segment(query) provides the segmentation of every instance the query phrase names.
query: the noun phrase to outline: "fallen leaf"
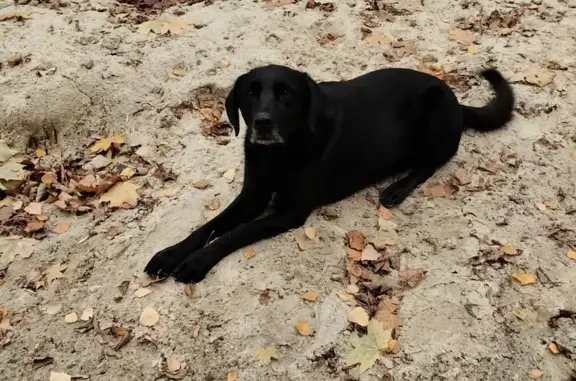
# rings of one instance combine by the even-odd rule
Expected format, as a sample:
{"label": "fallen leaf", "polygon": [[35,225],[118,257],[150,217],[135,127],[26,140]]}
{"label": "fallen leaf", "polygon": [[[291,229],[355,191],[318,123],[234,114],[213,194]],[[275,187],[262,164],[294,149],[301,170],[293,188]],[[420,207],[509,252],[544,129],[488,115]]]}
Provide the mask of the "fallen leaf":
{"label": "fallen leaf", "polygon": [[545,204],[541,202],[536,202],[535,204],[536,208],[540,211],[546,211],[547,208]]}
{"label": "fallen leaf", "polygon": [[214,211],[220,208],[221,204],[219,200],[220,199],[214,198],[213,199],[207,200],[204,201],[204,206],[209,210]]}
{"label": "fallen leaf", "polygon": [[263,347],[257,347],[254,351],[254,357],[258,360],[265,364],[270,364],[272,360],[278,360],[279,358],[278,353],[275,347],[271,346],[265,348]]}
{"label": "fallen leaf", "polygon": [[67,268],[67,266],[60,263],[56,263],[56,264],[50,267],[43,273],[46,279],[47,284],[51,284],[54,280],[59,279],[64,277],[63,271]]}
{"label": "fallen leaf", "polygon": [[297,1],[295,0],[262,0],[261,4],[262,8],[267,9],[271,9],[295,3]]}
{"label": "fallen leaf", "polygon": [[21,161],[15,157],[12,157],[0,167],[0,190],[4,190],[8,192],[14,192],[21,186],[28,176],[28,172],[24,168],[26,167],[18,162]]}
{"label": "fallen leaf", "polygon": [[125,138],[119,135],[114,135],[109,137],[100,139],[93,145],[89,148],[91,152],[105,152],[109,150],[114,144],[118,146],[125,143]]}
{"label": "fallen leaf", "polygon": [[543,376],[543,372],[541,370],[537,369],[534,369],[529,372],[528,377],[532,379],[537,379]]}
{"label": "fallen leaf", "polygon": [[295,325],[295,327],[298,333],[302,336],[309,336],[312,332],[312,331],[308,323],[304,321],[298,321]]}
{"label": "fallen leaf", "polygon": [[349,313],[348,318],[348,320],[353,323],[355,323],[363,327],[366,327],[369,323],[369,317],[365,309],[361,307],[356,307]]}
{"label": "fallen leaf", "polygon": [[8,317],[8,312],[6,308],[1,306],[0,307],[0,338],[4,332],[11,330],[13,330],[10,321]]}
{"label": "fallen leaf", "polygon": [[141,187],[128,181],[117,183],[105,193],[101,196],[99,202],[109,202],[110,207],[120,207],[126,204],[127,205],[133,208],[138,204],[139,194],[138,196],[137,190]]}
{"label": "fallen leaf", "polygon": [[50,376],[49,381],[71,381],[72,379],[73,378],[69,375],[65,373],[54,372],[50,372]]}
{"label": "fallen leaf", "polygon": [[555,76],[555,72],[544,68],[538,67],[531,67],[522,72],[522,74],[524,81],[530,84],[538,86],[543,87],[549,84],[554,80]]}
{"label": "fallen leaf", "polygon": [[298,246],[299,250],[303,251],[306,250],[306,249],[308,245],[307,238],[305,234],[303,229],[298,229],[294,231],[294,238]]}
{"label": "fallen leaf", "polygon": [[92,307],[87,307],[89,308],[84,309],[80,318],[83,321],[88,321],[93,318],[94,314],[94,311]]}
{"label": "fallen leaf", "polygon": [[476,36],[474,32],[470,30],[453,29],[449,31],[449,40],[451,40],[463,45],[469,46],[473,44],[476,40]]}
{"label": "fallen leaf", "polygon": [[366,238],[363,233],[359,232],[361,231],[354,230],[347,233],[348,243],[349,247],[356,250],[361,251],[363,251],[366,246]]}
{"label": "fallen leaf", "polygon": [[78,321],[78,317],[76,313],[77,312],[73,312],[66,315],[65,314],[64,320],[65,322],[71,324],[69,323],[74,323]]}
{"label": "fallen leaf", "polygon": [[135,171],[134,169],[127,167],[123,169],[120,174],[121,179],[124,181],[128,180],[134,176],[136,172]]}
{"label": "fallen leaf", "polygon": [[522,285],[527,285],[534,284],[538,281],[536,275],[522,271],[519,271],[512,274],[513,279],[514,279]]}
{"label": "fallen leaf", "polygon": [[29,214],[34,215],[40,215],[42,214],[42,210],[43,204],[38,202],[32,202],[23,210],[25,211]]}
{"label": "fallen leaf", "polygon": [[53,232],[57,234],[61,234],[66,233],[69,229],[69,224],[65,223],[58,223],[52,230]]}
{"label": "fallen leaf", "polygon": [[44,222],[48,220],[48,216],[44,214],[41,215],[36,216],[36,218],[40,221]]}
{"label": "fallen leaf", "polygon": [[342,292],[338,292],[337,295],[340,300],[344,302],[346,302],[354,300],[354,296],[348,293],[344,292],[340,291]]}
{"label": "fallen leaf", "polygon": [[231,370],[227,373],[227,377],[226,381],[237,381],[238,379],[238,371],[236,370]]}
{"label": "fallen leaf", "polygon": [[550,343],[548,347],[551,353],[556,355],[560,353],[560,351],[558,347],[554,342]]}
{"label": "fallen leaf", "polygon": [[440,182],[434,183],[422,187],[422,193],[425,197],[434,198],[443,197],[447,197],[452,195],[459,191],[459,187],[449,182]]}
{"label": "fallen leaf", "polygon": [[512,309],[512,314],[516,316],[517,318],[521,320],[525,320],[527,318],[528,314],[528,312],[524,309],[515,307],[513,308]]}
{"label": "fallen leaf", "polygon": [[154,309],[150,307],[146,307],[142,312],[139,320],[142,325],[149,327],[156,325],[159,321],[159,316],[158,312]]}
{"label": "fallen leaf", "polygon": [[194,296],[195,290],[195,285],[193,284],[186,284],[184,287],[184,292],[186,296],[190,297],[190,298]]}
{"label": "fallen leaf", "polygon": [[46,313],[50,315],[54,315],[60,312],[62,308],[62,304],[57,304],[55,305],[48,305],[46,308]]}
{"label": "fallen leaf", "polygon": [[316,229],[312,227],[308,227],[304,229],[304,232],[307,238],[311,240],[312,240],[316,237],[316,233],[317,233]]}
{"label": "fallen leaf", "polygon": [[157,19],[159,20],[151,20],[144,22],[138,26],[138,33],[143,35],[147,35],[150,33],[154,33],[160,35],[170,34],[171,35],[179,35],[183,34],[186,30],[190,28],[190,24],[186,21],[181,19],[177,19],[165,20]]}
{"label": "fallen leaf", "polygon": [[172,74],[179,77],[184,77],[186,74],[186,70],[182,68],[176,68],[172,69]]}
{"label": "fallen leaf", "polygon": [[25,229],[26,232],[29,233],[33,233],[42,230],[44,227],[44,222],[40,221],[29,221]]}
{"label": "fallen leaf", "polygon": [[198,189],[203,190],[211,186],[210,182],[209,182],[206,180],[197,180],[192,183],[193,186]]}
{"label": "fallen leaf", "polygon": [[221,176],[229,183],[231,183],[234,181],[236,173],[235,169],[231,169],[227,171]]}
{"label": "fallen leaf", "polygon": [[347,258],[348,258],[354,261],[360,261],[362,256],[362,251],[355,250],[350,248],[347,248]]}
{"label": "fallen leaf", "polygon": [[385,220],[389,220],[392,219],[393,215],[392,214],[388,209],[381,205],[380,205],[378,209],[379,216]]}
{"label": "fallen leaf", "polygon": [[14,212],[14,210],[12,206],[7,206],[3,207],[0,207],[0,223],[6,221],[10,219]]}
{"label": "fallen leaf", "polygon": [[381,33],[372,33],[362,40],[369,44],[374,45],[380,45],[387,44],[389,43],[389,39],[385,34]]}
{"label": "fallen leaf", "polygon": [[18,153],[18,151],[10,148],[5,141],[5,140],[0,139],[0,163],[3,163],[9,160],[10,158]]}
{"label": "fallen leaf", "polygon": [[574,250],[568,250],[567,254],[566,254],[568,258],[575,260],[576,260],[576,251]]}
{"label": "fallen leaf", "polygon": [[36,240],[28,238],[24,238],[17,236],[10,237],[0,237],[0,270],[6,269],[9,265],[18,255],[22,258],[28,258],[32,255],[34,248],[35,243],[36,245]]}
{"label": "fallen leaf", "polygon": [[519,254],[519,251],[515,247],[507,245],[500,247],[500,252],[506,255],[514,256]]}
{"label": "fallen leaf", "polygon": [[351,339],[351,343],[354,348],[352,350],[347,356],[345,362],[348,367],[356,364],[360,364],[360,374],[371,368],[379,357],[380,357],[381,351],[387,350],[388,351],[391,346],[392,336],[392,330],[385,330],[379,321],[372,319],[368,325],[367,334],[361,337],[355,332]]}
{"label": "fallen leaf", "polygon": [[173,373],[177,373],[181,368],[181,362],[176,358],[172,357],[172,358],[167,359],[167,368],[168,372]]}
{"label": "fallen leaf", "polygon": [[136,298],[141,298],[148,295],[152,293],[152,290],[148,288],[140,288],[134,292],[134,296],[138,297]]}
{"label": "fallen leaf", "polygon": [[259,303],[262,305],[268,305],[270,301],[270,290],[268,289],[266,289],[262,291],[259,296]]}
{"label": "fallen leaf", "polygon": [[378,308],[373,318],[379,321],[383,324],[384,329],[398,330],[402,323],[400,319],[397,314],[397,310],[400,302],[397,298],[393,297],[385,297],[378,303]]}
{"label": "fallen leaf", "polygon": [[303,294],[302,293],[302,298],[305,300],[312,302],[315,302],[318,298],[318,293],[314,291],[309,291]]}
{"label": "fallen leaf", "polygon": [[245,249],[243,252],[243,256],[247,259],[249,259],[255,256],[256,255],[256,251],[253,249]]}
{"label": "fallen leaf", "polygon": [[425,274],[426,274],[426,270],[419,268],[415,269],[406,269],[399,272],[399,276],[402,281],[412,288],[416,287],[420,282]]}
{"label": "fallen leaf", "polygon": [[358,285],[354,284],[351,284],[347,286],[346,291],[350,294],[355,295],[359,292],[359,288]]}
{"label": "fallen leaf", "polygon": [[35,151],[35,156],[38,158],[46,156],[47,153],[45,148],[37,148]]}
{"label": "fallen leaf", "polygon": [[380,259],[381,258],[381,254],[371,245],[366,245],[365,249],[362,251],[361,260],[362,261],[376,261]]}

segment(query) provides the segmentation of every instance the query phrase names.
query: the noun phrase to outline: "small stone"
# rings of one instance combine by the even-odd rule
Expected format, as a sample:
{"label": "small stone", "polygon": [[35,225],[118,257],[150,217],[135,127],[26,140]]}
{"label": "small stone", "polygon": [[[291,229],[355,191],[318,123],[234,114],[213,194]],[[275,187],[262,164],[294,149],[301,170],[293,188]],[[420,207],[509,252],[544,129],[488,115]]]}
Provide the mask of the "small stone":
{"label": "small stone", "polygon": [[81,63],[81,67],[82,66],[87,69],[92,69],[94,66],[94,61],[91,59],[86,59]]}
{"label": "small stone", "polygon": [[9,67],[14,67],[21,64],[23,61],[23,56],[21,53],[18,53],[14,54],[7,59],[7,62]]}

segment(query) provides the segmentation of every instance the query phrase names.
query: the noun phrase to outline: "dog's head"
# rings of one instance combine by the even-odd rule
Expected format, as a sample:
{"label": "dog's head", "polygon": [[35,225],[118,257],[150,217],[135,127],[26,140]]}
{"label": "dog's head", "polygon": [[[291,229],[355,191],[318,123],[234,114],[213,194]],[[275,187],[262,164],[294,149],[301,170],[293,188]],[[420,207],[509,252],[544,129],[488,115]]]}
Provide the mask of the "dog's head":
{"label": "dog's head", "polygon": [[228,117],[238,136],[240,124],[238,109],[240,109],[242,116],[248,127],[247,136],[251,144],[266,145],[282,144],[288,141],[297,129],[306,128],[313,132],[322,102],[322,94],[316,83],[306,74],[283,66],[271,65],[254,69],[238,78],[226,100],[226,109]]}

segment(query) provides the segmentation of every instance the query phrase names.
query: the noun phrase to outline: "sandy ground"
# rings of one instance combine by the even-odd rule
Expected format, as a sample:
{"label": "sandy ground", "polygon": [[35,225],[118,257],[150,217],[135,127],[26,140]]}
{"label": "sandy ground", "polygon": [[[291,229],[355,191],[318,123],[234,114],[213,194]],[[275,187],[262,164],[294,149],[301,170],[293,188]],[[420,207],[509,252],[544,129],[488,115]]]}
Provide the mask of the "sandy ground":
{"label": "sandy ground", "polygon": [[[158,36],[138,34],[137,25],[142,20],[131,7],[103,0],[55,1],[14,5],[0,2],[1,12],[29,12],[31,19],[0,21],[0,138],[23,151],[32,140],[49,148],[59,145],[65,155],[83,147],[92,135],[122,134],[131,145],[142,144],[150,158],[177,172],[177,193],[162,198],[151,208],[138,207],[96,217],[93,212],[77,216],[46,205],[50,218],[70,224],[66,234],[49,234],[37,243],[30,258],[16,258],[2,275],[0,305],[6,308],[13,329],[1,332],[1,380],[60,380],[68,379],[113,380],[234,380],[234,370],[241,381],[415,380],[485,381],[538,379],[555,381],[574,380],[576,353],[576,321],[568,317],[550,321],[561,310],[576,310],[576,262],[566,255],[576,247],[576,74],[576,9],[569,1],[537,0],[490,1],[486,0],[376,2],[383,11],[370,11],[367,2],[351,0],[335,2],[335,10],[307,9],[305,2],[265,8],[257,1],[221,1],[171,7],[163,15],[181,18],[194,25],[178,35]],[[231,138],[229,144],[203,134],[199,114],[186,107],[197,89],[210,84],[225,93],[236,77],[253,67],[269,63],[285,64],[308,72],[317,80],[347,79],[374,69],[395,66],[417,68],[426,62],[431,70],[453,76],[459,98],[466,104],[482,105],[491,95],[486,84],[473,75],[480,68],[493,64],[514,81],[518,99],[515,119],[506,129],[489,134],[465,133],[458,155],[431,180],[448,179],[462,169],[471,177],[454,195],[429,199],[417,192],[393,212],[392,222],[380,226],[371,188],[337,204],[338,218],[328,219],[318,211],[306,222],[319,232],[305,251],[300,251],[291,232],[252,246],[257,255],[248,260],[238,251],[221,262],[190,298],[171,280],[147,286],[153,293],[139,298],[133,293],[143,286],[140,272],[154,252],[178,241],[207,218],[204,201],[217,197],[225,207],[240,190],[242,175],[242,138]],[[424,268],[428,272],[418,286],[401,293],[399,352],[382,358],[365,373],[344,364],[351,327],[347,319],[350,306],[335,295],[346,287],[344,235],[354,228],[373,238],[397,240],[388,250],[400,256],[402,268]],[[45,269],[57,262],[68,265],[61,278],[36,291],[22,287],[21,279],[32,271]],[[113,326],[130,329],[132,340],[116,350],[117,339],[102,331]],[[275,346],[279,358],[268,365],[254,359],[255,348]],[[64,315],[92,308],[94,329],[85,322],[67,323]],[[149,328],[138,320],[145,307],[156,309],[160,320]],[[518,270],[537,275],[535,284],[522,286],[510,277]],[[293,327],[298,320],[308,321],[315,335],[300,337]],[[519,250],[516,256],[488,258],[504,244]],[[320,294],[317,302],[303,302],[301,293],[312,290]],[[205,190],[195,189],[190,183],[205,178],[213,184]],[[471,31],[475,44],[452,31],[457,27]],[[520,74],[534,67],[540,68],[536,79]],[[237,172],[231,183],[221,175],[232,168]],[[561,349],[559,354],[551,353],[551,342]],[[165,372],[167,358],[170,362],[174,374]],[[550,83],[541,83],[542,76],[554,76]]]}

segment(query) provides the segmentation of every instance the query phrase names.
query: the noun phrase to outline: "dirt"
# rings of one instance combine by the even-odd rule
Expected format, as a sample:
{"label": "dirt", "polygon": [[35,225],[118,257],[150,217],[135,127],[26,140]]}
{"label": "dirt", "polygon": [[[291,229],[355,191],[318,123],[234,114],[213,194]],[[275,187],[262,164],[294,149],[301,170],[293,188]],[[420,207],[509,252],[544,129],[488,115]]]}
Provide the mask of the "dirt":
{"label": "dirt", "polygon": [[[16,257],[2,276],[0,301],[13,328],[0,330],[2,379],[21,380],[75,379],[106,380],[234,380],[235,370],[240,381],[409,380],[570,380],[576,367],[576,262],[566,254],[576,248],[576,9],[573,2],[546,0],[379,1],[295,2],[278,0],[183,2],[160,12],[151,2],[137,2],[143,11],[105,0],[0,2],[0,14],[14,11],[26,14],[0,21],[0,138],[18,150],[41,144],[50,152],[58,145],[65,156],[85,147],[91,136],[123,135],[129,144],[145,147],[148,158],[177,172],[178,192],[147,205],[95,217],[93,212],[77,215],[45,205],[49,219],[70,225],[64,234],[49,233],[37,241],[30,258]],[[270,63],[283,64],[306,71],[316,80],[344,80],[375,69],[394,66],[416,68],[447,78],[464,104],[482,105],[492,97],[487,84],[475,75],[480,68],[495,65],[513,82],[518,102],[514,120],[505,129],[485,134],[466,131],[457,156],[428,182],[450,191],[416,192],[391,214],[391,219],[379,224],[374,187],[311,215],[305,226],[316,228],[316,237],[301,251],[292,232],[250,246],[252,254],[232,253],[192,290],[168,280],[146,286],[153,292],[142,291],[142,270],[154,252],[178,241],[234,199],[242,185],[242,136],[206,133],[206,122],[226,121],[218,101],[239,75],[256,66]],[[344,364],[352,328],[347,319],[351,307],[336,296],[347,287],[345,236],[349,230],[361,230],[369,239],[396,240],[388,250],[399,258],[399,268],[423,268],[427,272],[417,286],[403,291],[399,314],[402,322],[397,353],[385,355],[364,373]],[[138,24],[159,17],[179,17],[189,22],[186,30],[160,36],[139,34]],[[34,291],[25,286],[27,274],[65,263],[51,283]],[[523,286],[511,276],[519,271],[537,275],[535,283]],[[297,321],[307,321],[314,334],[301,337],[294,328]],[[303,301],[301,295],[309,290],[319,293],[316,302]],[[194,99],[210,88],[217,100]],[[211,101],[216,113],[207,115],[200,106]],[[516,255],[501,254],[503,244],[516,248]],[[255,359],[255,351],[264,352],[271,364]],[[275,347],[278,359],[269,357],[268,347]],[[534,67],[539,68],[529,76],[521,74]]]}

